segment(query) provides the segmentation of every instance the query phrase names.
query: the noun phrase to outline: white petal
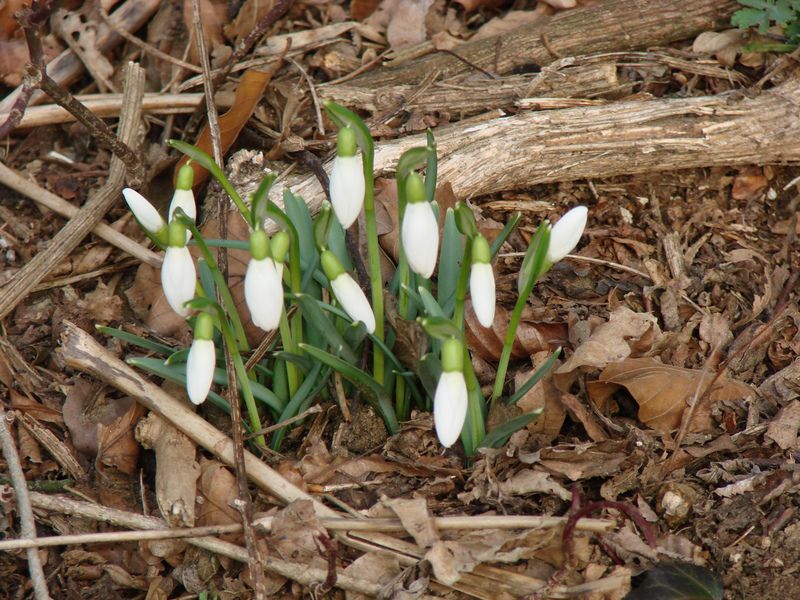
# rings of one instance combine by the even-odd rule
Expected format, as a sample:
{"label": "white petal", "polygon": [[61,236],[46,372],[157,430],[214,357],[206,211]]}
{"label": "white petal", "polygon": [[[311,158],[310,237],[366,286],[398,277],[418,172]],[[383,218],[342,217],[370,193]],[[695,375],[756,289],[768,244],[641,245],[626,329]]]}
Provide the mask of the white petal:
{"label": "white petal", "polygon": [[166,249],[161,270],[161,281],[163,290],[167,300],[172,309],[181,316],[188,316],[189,310],[182,305],[195,297],[196,273],[193,260],[187,247],[175,247],[171,246]]}
{"label": "white petal", "polygon": [[434,270],[438,254],[439,240],[438,224],[430,203],[426,202],[417,202],[406,205],[401,231],[401,237],[404,251],[411,269],[416,273],[426,278],[430,278]]}
{"label": "white petal", "polygon": [[[168,214],[168,220],[172,220],[175,210],[180,207],[183,211],[191,220],[196,222],[196,215],[197,211],[194,196],[192,190],[176,189],[170,204]],[[191,231],[187,229],[186,234],[187,243],[191,238]]]}
{"label": "white petal", "polygon": [[468,399],[468,393],[463,373],[459,371],[442,372],[437,386],[434,399],[434,422],[437,435],[441,444],[446,447],[450,447],[458,440],[466,418]]}
{"label": "white petal", "polygon": [[270,257],[260,260],[250,259],[245,276],[244,285],[245,298],[253,323],[260,328],[266,331],[272,331],[279,326],[283,303],[283,287],[274,262]]}
{"label": "white petal", "polygon": [[190,348],[187,360],[186,371],[186,387],[189,398],[194,404],[199,405],[206,399],[212,383],[216,361],[214,344],[212,340],[195,339]]}
{"label": "white petal", "polygon": [[334,160],[330,178],[330,189],[331,201],[335,215],[345,229],[349,228],[356,220],[363,206],[365,189],[365,182],[361,158],[358,156],[342,157],[337,156]]}
{"label": "white petal", "polygon": [[370,304],[362,290],[351,276],[346,273],[342,273],[331,282],[332,289],[337,299],[347,314],[356,322],[363,322],[366,328],[369,333],[374,333],[375,329],[375,318]]}
{"label": "white petal", "polygon": [[584,206],[578,206],[567,212],[552,228],[550,236],[550,241],[546,259],[548,263],[553,264],[561,260],[575,248],[580,240],[586,225],[588,214],[588,209]]}
{"label": "white petal", "polygon": [[131,211],[144,229],[151,233],[155,233],[162,229],[166,224],[164,220],[154,206],[146,199],[141,194],[130,188],[125,188],[122,192],[125,199]]}
{"label": "white petal", "polygon": [[491,264],[486,263],[475,263],[471,266],[470,275],[470,291],[471,299],[474,311],[481,325],[488,328],[492,325],[494,319],[496,302],[495,284],[495,280]]}

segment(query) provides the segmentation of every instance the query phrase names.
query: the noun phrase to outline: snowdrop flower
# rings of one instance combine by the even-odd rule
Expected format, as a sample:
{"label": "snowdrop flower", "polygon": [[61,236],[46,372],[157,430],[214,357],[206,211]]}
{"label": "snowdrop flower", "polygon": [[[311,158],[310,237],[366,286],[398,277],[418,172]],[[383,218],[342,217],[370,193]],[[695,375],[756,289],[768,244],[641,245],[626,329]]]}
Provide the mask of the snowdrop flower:
{"label": "snowdrop flower", "polygon": [[167,245],[161,269],[161,281],[163,290],[170,307],[182,317],[188,316],[189,310],[183,305],[194,298],[196,283],[196,273],[193,259],[186,245],[186,227],[178,221],[172,221],[168,227]]}
{"label": "snowdrop flower", "polygon": [[[196,221],[197,210],[192,188],[194,171],[190,164],[185,164],[180,169],[177,176],[176,187],[169,207],[168,218],[171,222],[176,209],[180,208],[192,221]],[[191,232],[187,230],[186,235],[187,242],[191,237]]]}
{"label": "snowdrop flower", "polygon": [[465,422],[468,404],[468,394],[463,371],[464,350],[462,342],[454,338],[450,338],[443,343],[441,358],[443,370],[436,388],[434,399],[434,423],[438,439],[444,447],[449,448],[458,440]]}
{"label": "snowdrop flower", "polygon": [[330,250],[324,250],[321,256],[321,262],[323,270],[330,281],[332,290],[338,302],[354,322],[363,322],[368,333],[374,333],[376,324],[372,308],[363,291],[352,277],[346,272],[336,256]]}
{"label": "snowdrop flower", "polygon": [[167,225],[163,218],[158,211],[149,201],[136,191],[130,188],[124,188],[122,191],[124,198],[134,216],[144,230],[155,236],[165,232]]}
{"label": "snowdrop flower", "polygon": [[577,206],[569,211],[551,228],[550,239],[546,257],[546,264],[551,265],[561,260],[575,248],[580,240],[586,225],[588,213],[587,207],[583,206]]}
{"label": "snowdrop flower", "polygon": [[473,238],[470,275],[470,292],[473,308],[480,324],[486,328],[491,327],[494,319],[496,302],[496,291],[494,273],[490,263],[491,253],[489,245],[485,237],[480,234]]}
{"label": "snowdrop flower", "polygon": [[357,147],[355,134],[351,128],[343,128],[339,130],[337,141],[337,154],[334,160],[330,178],[330,196],[335,215],[345,229],[349,228],[356,220],[363,206],[365,190],[365,180],[361,158],[356,155]]}
{"label": "snowdrop flower", "polygon": [[264,230],[255,230],[251,236],[250,243],[250,249],[252,257],[248,264],[244,281],[244,295],[253,323],[264,331],[271,331],[278,328],[283,307],[283,290],[282,281],[274,261],[269,255],[270,240]]}
{"label": "snowdrop flower", "polygon": [[430,203],[425,200],[425,191],[423,179],[416,172],[411,172],[406,179],[406,192],[408,203],[405,209],[402,222],[401,235],[402,246],[411,269],[416,273],[427,279],[433,274],[438,254],[439,240],[439,232],[437,220]]}
{"label": "snowdrop flower", "polygon": [[216,366],[216,357],[213,339],[213,319],[208,313],[202,312],[198,315],[196,322],[193,341],[189,351],[186,366],[186,387],[188,395],[193,404],[198,405],[204,402],[211,387]]}

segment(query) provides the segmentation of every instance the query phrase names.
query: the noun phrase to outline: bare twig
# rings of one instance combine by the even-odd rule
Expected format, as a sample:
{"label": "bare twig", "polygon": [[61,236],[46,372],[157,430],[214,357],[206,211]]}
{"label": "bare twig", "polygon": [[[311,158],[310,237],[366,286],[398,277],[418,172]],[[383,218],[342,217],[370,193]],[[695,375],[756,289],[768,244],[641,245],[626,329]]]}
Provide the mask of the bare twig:
{"label": "bare twig", "polygon": [[47,74],[42,45],[38,31],[39,23],[34,9],[21,11],[20,22],[23,28],[30,55],[31,61],[27,68],[27,72],[31,79],[38,82],[38,87],[58,104],[74,115],[77,120],[87,127],[92,138],[100,144],[110,149],[125,165],[129,171],[134,185],[141,185],[144,181],[145,168],[140,158],[129,146],[126,142],[114,135],[106,123],[87,109]]}
{"label": "bare twig", "polygon": [[[223,68],[216,73],[212,82],[212,87],[217,87],[223,83],[236,64],[241,61],[259,39],[287,12],[295,0],[278,0],[268,12],[259,20],[251,31],[240,43]],[[201,104],[190,119],[185,128],[185,132],[191,132],[195,130],[203,115],[205,107]]]}
{"label": "bare twig", "polygon": [[[15,445],[7,425],[7,414],[4,408],[0,404],[0,442],[16,497],[20,521],[21,538],[36,541],[36,532],[34,519],[26,481]],[[37,600],[50,600],[46,580],[37,549],[34,547],[27,550],[29,572]]]}
{"label": "bare twig", "polygon": [[[167,523],[160,519],[141,515],[107,507],[93,503],[78,501],[62,496],[31,493],[31,503],[37,508],[70,515],[83,516],[94,520],[112,523],[119,526],[133,529],[162,530],[167,529]],[[275,557],[271,557],[264,565],[265,569],[308,586],[313,586],[325,581],[328,577],[327,569],[314,568],[307,565],[288,562]],[[187,538],[189,543],[219,555],[226,556],[239,562],[247,563],[248,555],[243,547],[211,537]],[[336,584],[339,588],[372,596],[376,596],[382,585],[343,574],[338,574]]]}
{"label": "bare twig", "polygon": [[[38,204],[66,218],[72,218],[79,213],[79,209],[41,186],[23,177],[18,173],[0,162],[0,183],[31,199]],[[162,260],[161,255],[150,250],[101,221],[90,231],[100,238],[130,255],[154,267],[160,267]]]}
{"label": "bare twig", "polygon": [[[4,318],[51,272],[53,268],[68,256],[72,251],[97,225],[112,206],[120,201],[120,193],[124,180],[125,166],[119,157],[113,156],[111,162],[110,172],[105,186],[93,195],[78,212],[54,237],[45,251],[41,251],[23,267],[13,280],[0,290],[0,319]],[[120,119],[119,132],[121,139],[128,144],[135,140],[144,85],[144,71],[134,63],[127,63],[125,80],[126,103]]]}

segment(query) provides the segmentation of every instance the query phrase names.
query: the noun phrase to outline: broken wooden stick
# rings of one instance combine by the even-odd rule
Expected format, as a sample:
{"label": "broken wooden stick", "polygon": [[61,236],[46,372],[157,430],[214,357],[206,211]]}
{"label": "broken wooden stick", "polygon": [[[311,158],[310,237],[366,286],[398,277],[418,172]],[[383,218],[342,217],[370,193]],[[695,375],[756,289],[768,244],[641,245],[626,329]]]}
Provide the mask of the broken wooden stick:
{"label": "broken wooden stick", "polygon": [[[464,199],[501,191],[524,188],[543,183],[700,167],[800,163],[800,122],[796,117],[800,94],[800,78],[793,78],[772,89],[750,98],[739,90],[709,97],[627,101],[600,106],[563,109],[541,112],[523,112],[514,116],[462,122],[435,130],[439,158],[439,179],[452,185],[457,197]],[[426,145],[424,134],[376,144],[375,158],[376,175],[391,175],[401,154],[410,147]],[[325,195],[314,176],[288,177],[285,185],[301,196],[316,210]]]}

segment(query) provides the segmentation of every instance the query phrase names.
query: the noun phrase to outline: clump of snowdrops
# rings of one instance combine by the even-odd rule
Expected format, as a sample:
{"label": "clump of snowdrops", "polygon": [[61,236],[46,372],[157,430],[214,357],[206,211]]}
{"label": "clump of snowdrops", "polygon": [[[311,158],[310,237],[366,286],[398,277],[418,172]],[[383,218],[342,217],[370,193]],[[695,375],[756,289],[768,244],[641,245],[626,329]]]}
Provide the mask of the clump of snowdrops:
{"label": "clump of snowdrops", "polygon": [[[128,188],[122,192],[136,219],[153,242],[165,252],[160,281],[169,306],[192,325],[194,336],[191,348],[178,350],[116,330],[104,330],[163,357],[132,357],[128,361],[161,377],[185,384],[189,399],[197,405],[209,400],[229,411],[227,401],[212,389],[227,384],[222,345],[228,346],[236,372],[239,395],[247,410],[246,428],[258,433],[266,419],[279,424],[295,417],[314,403],[334,393],[331,379],[337,372],[346,383],[346,394],[360,393],[380,414],[390,435],[398,432],[400,422],[410,417],[412,407],[433,412],[436,433],[442,445],[449,448],[460,438],[468,457],[480,446],[497,446],[540,414],[536,412],[521,415],[486,433],[485,422],[491,402],[516,403],[553,365],[559,350],[510,396],[504,397],[507,370],[522,311],[538,279],[577,245],[586,224],[587,210],[582,205],[571,210],[552,226],[545,220],[534,233],[518,274],[518,298],[509,322],[491,397],[483,397],[465,341],[464,309],[468,294],[481,327],[493,325],[496,301],[492,259],[520,220],[517,213],[491,244],[480,232],[470,208],[461,202],[446,212],[441,237],[434,193],[437,175],[436,146],[429,131],[426,146],[410,149],[400,157],[396,171],[401,245],[399,263],[387,289],[395,297],[399,323],[418,322],[427,335],[426,350],[415,365],[402,364],[393,351],[397,332],[385,327],[384,288],[380,264],[373,179],[374,143],[364,123],[352,112],[331,102],[325,108],[338,128],[337,151],[330,176],[330,201],[313,217],[303,201],[285,189],[282,208],[269,197],[274,176],[268,173],[254,193],[244,200],[209,156],[194,146],[174,140],[169,144],[209,171],[226,191],[250,229],[249,241],[204,239],[197,227],[191,165],[181,168],[166,221],[140,193]],[[217,246],[246,249],[251,253],[244,280],[244,296],[251,321],[265,332],[275,332],[274,341],[262,359],[247,369],[245,359],[250,352],[241,318],[210,248]],[[345,233],[364,211],[369,298],[352,274],[354,262],[347,249]],[[279,449],[286,427],[274,431],[269,445]],[[201,253],[196,265],[187,247],[195,244]],[[264,436],[255,435],[252,442],[265,445]],[[362,364],[366,344],[371,359]]]}

